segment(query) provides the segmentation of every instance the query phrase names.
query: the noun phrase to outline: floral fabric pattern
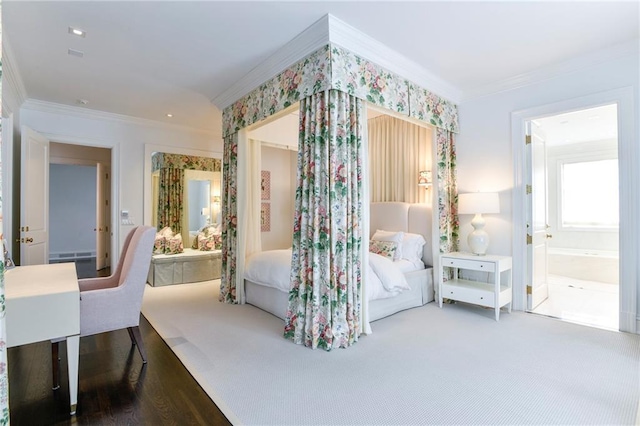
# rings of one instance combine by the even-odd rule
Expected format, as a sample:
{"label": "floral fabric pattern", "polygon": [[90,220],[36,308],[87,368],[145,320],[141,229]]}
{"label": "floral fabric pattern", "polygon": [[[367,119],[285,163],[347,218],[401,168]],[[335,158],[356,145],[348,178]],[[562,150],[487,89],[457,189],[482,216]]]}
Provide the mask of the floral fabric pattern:
{"label": "floral fabric pattern", "polygon": [[428,123],[438,128],[447,130],[454,133],[459,133],[458,122],[458,113],[457,106],[451,102],[439,97],[433,93],[412,83],[409,83],[409,115],[412,117]]}
{"label": "floral fabric pattern", "polygon": [[184,169],[210,171],[221,171],[221,159],[195,156],[157,152],[152,155],[152,171],[154,172],[163,168],[178,169]]}
{"label": "floral fabric pattern", "polygon": [[347,50],[336,45],[331,46],[331,88],[346,92],[361,99],[365,99],[373,104],[390,110],[408,115],[409,100],[408,87],[406,80],[386,70],[374,63],[366,60]]}
{"label": "floral fabric pattern", "polygon": [[303,99],[300,104],[300,127],[295,219],[292,250],[291,287],[285,325],[284,336],[298,344],[327,350],[349,346],[356,342],[362,330],[360,320],[361,300],[362,230],[363,193],[362,187],[364,144],[367,136],[363,135],[364,101],[338,90],[327,90]]}
{"label": "floral fabric pattern", "polygon": [[370,240],[369,245],[369,252],[381,255],[393,260],[395,254],[398,247],[397,243],[389,241]]}
{"label": "floral fabric pattern", "polygon": [[272,115],[317,92],[327,90],[330,86],[330,58],[329,45],[326,45],[293,65],[284,71],[255,89],[246,96],[223,111],[223,135],[228,135]]}
{"label": "floral fabric pattern", "polygon": [[458,199],[457,195],[456,174],[456,156],[454,140],[454,136],[451,132],[438,128],[436,133],[437,143],[437,168],[438,190],[438,200],[440,247],[440,253],[447,253],[457,251],[459,242],[459,223],[457,211]]}
{"label": "floral fabric pattern", "polygon": [[184,169],[179,169],[161,168],[159,172],[159,182],[157,220],[157,228],[160,230],[166,227],[170,228],[176,233],[180,233],[182,229],[183,202],[184,192]]}
{"label": "floral fabric pattern", "polygon": [[237,194],[238,162],[237,158],[238,146],[238,134],[234,133],[224,138],[223,169],[222,203],[221,204],[222,210],[221,239],[222,237],[221,254],[221,260],[222,268],[219,301],[227,303],[238,303],[236,296],[237,260],[238,252],[237,221]]}
{"label": "floral fabric pattern", "polygon": [[223,110],[223,136],[229,135],[252,124],[264,119],[306,97],[330,89],[340,90],[379,106],[413,117],[437,127],[458,133],[458,114],[456,105],[385,69],[337,45],[327,44],[258,87]]}

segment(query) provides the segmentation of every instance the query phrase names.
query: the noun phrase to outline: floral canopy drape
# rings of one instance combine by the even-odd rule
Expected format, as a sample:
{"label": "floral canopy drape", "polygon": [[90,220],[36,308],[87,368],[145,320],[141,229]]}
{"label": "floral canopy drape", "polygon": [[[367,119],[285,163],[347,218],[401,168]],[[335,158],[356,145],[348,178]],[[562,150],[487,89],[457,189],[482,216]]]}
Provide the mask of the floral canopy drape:
{"label": "floral canopy drape", "polygon": [[367,218],[368,200],[363,204],[362,191],[363,137],[364,101],[425,122],[438,129],[437,141],[438,147],[437,170],[438,188],[444,192],[438,206],[440,217],[439,235],[441,252],[457,247],[457,233],[454,135],[458,130],[457,106],[419,86],[339,46],[329,43],[263,84],[223,111],[224,167],[222,274],[220,300],[229,303],[243,303],[237,287],[243,285],[242,277],[238,275],[237,262],[242,253],[238,241],[238,217],[245,213],[238,210],[238,199],[247,188],[238,188],[238,131],[262,120],[300,101],[300,125],[295,224],[292,252],[291,290],[284,335],[297,343],[327,349],[352,345],[368,324],[361,324],[362,300],[362,259],[367,255],[361,249],[362,241],[363,216]]}
{"label": "floral canopy drape", "polygon": [[361,262],[360,249],[362,244],[361,221],[363,204],[362,183],[362,129],[364,101],[335,89],[314,94],[300,102],[300,139],[291,272],[291,287],[285,325],[285,337],[310,347],[328,349],[349,346],[357,340],[361,330],[360,318],[361,300]]}

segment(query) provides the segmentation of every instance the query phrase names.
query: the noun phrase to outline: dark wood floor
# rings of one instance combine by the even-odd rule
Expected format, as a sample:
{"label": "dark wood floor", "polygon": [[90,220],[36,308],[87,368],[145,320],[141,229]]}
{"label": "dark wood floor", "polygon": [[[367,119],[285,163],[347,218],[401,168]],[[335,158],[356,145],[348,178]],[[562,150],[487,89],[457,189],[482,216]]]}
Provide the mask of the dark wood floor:
{"label": "dark wood floor", "polygon": [[50,343],[44,342],[8,349],[10,421],[13,426],[26,425],[56,425],[79,424],[102,425],[230,425],[228,421],[149,323],[142,317],[140,327],[148,357],[148,363],[144,366],[136,347],[132,347],[128,332],[124,330],[80,338],[78,410],[75,416],[69,416],[69,400],[65,343],[60,344],[61,368],[61,388],[55,391],[51,390],[52,378]]}

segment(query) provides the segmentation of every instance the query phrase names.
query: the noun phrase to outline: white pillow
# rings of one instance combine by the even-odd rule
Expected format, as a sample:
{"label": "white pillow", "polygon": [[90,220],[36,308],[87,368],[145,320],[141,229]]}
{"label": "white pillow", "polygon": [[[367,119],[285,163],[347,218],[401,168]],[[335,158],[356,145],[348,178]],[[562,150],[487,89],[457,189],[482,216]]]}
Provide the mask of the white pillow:
{"label": "white pillow", "polygon": [[403,249],[402,252],[402,258],[410,261],[415,263],[416,260],[421,262],[423,255],[423,248],[426,242],[423,236],[419,234],[408,233],[404,233],[402,244]]}
{"label": "white pillow", "polygon": [[404,233],[402,232],[393,232],[381,230],[376,230],[375,234],[373,235],[372,240],[383,241],[387,241],[396,243],[397,248],[393,257],[394,261],[398,260],[402,258],[402,244]]}

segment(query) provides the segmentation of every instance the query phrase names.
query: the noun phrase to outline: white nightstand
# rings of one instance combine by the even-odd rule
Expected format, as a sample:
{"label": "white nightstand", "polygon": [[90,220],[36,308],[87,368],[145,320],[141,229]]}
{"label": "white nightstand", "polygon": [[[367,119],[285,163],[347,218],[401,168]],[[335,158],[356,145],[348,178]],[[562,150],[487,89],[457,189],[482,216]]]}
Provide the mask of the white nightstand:
{"label": "white nightstand", "polygon": [[[507,256],[499,256],[491,255],[479,256],[468,253],[453,252],[441,255],[438,279],[439,287],[439,307],[443,306],[443,298],[495,308],[495,319],[499,321],[500,308],[508,304],[508,312],[511,313],[512,291],[512,258]],[[481,271],[487,273],[487,282],[473,281],[459,278],[457,273],[461,270]],[[444,268],[453,268],[453,278],[443,283]]]}

